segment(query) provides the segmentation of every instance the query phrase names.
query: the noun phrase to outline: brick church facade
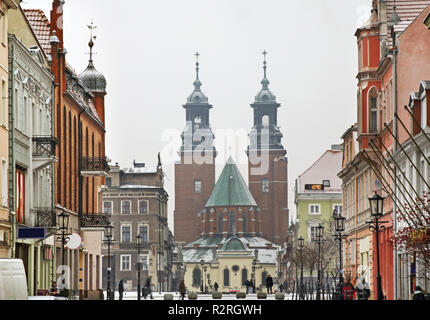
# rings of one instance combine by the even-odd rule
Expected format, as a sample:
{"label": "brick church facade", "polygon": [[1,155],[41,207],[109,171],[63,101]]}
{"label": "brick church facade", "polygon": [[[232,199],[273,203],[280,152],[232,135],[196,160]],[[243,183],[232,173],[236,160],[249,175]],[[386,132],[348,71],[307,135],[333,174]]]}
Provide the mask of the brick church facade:
{"label": "brick church facade", "polygon": [[[203,235],[209,237],[212,229],[216,229],[216,219],[205,208],[215,186],[215,159],[217,154],[214,144],[214,136],[210,128],[209,113],[212,108],[206,96],[200,89],[201,84],[199,77],[199,62],[196,66],[196,79],[194,83],[194,91],[188,98],[184,107],[186,111],[186,126],[181,136],[182,144],[179,153],[181,160],[175,164],[175,201],[174,222],[175,240],[179,242],[191,242]],[[275,96],[269,89],[269,82],[266,76],[267,63],[264,59],[264,77],[261,83],[262,88],[251,105],[254,112],[254,122],[249,136],[251,140],[247,150],[248,160],[248,174],[249,190],[256,203],[255,209],[256,229],[261,237],[280,245],[284,242],[287,235],[288,223],[288,163],[285,150],[281,143],[282,135],[277,125],[277,111],[280,106]]]}

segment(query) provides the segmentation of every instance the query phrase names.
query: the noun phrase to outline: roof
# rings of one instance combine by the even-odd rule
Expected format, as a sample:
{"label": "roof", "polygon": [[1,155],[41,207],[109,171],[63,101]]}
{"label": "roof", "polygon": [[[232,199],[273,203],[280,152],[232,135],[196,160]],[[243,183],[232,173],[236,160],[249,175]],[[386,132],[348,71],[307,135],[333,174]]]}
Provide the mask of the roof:
{"label": "roof", "polygon": [[206,207],[231,206],[257,206],[256,202],[253,197],[239,170],[231,157],[230,157],[225,166],[215,186],[209,199],[206,204]]}
{"label": "roof", "polygon": [[[338,193],[342,191],[341,190],[342,181],[337,175],[342,169],[343,152],[341,151],[327,150],[317,161],[302,174],[298,177],[298,193],[302,193],[307,192],[312,193],[316,193],[325,192],[323,193],[334,192]],[[330,180],[330,187],[325,187],[323,191],[305,191],[305,184],[321,184],[324,180]]]}
{"label": "roof", "polygon": [[157,173],[157,169],[152,167],[146,167],[140,168],[142,167],[137,168],[136,167],[132,168],[125,168],[121,169],[122,172],[128,174],[134,174],[151,173]]}
{"label": "roof", "polygon": [[[254,254],[254,251],[257,250],[259,263],[276,264],[278,251],[277,245],[265,239],[258,237],[237,237],[225,238],[217,236],[219,237],[207,238],[200,238],[193,242],[187,244],[183,246],[183,259],[185,263],[199,263],[203,259],[206,263],[214,260],[218,254],[227,251],[246,251],[250,254]],[[245,249],[243,250],[231,250],[241,248],[238,242],[239,241]],[[221,249],[218,249],[218,244],[222,245]],[[197,248],[193,247],[198,244]]]}
{"label": "roof", "polygon": [[51,47],[49,39],[50,37],[50,22],[41,9],[22,9],[31,27],[43,49],[46,54],[49,55],[51,54]]}
{"label": "roof", "polygon": [[402,32],[408,27],[411,22],[415,20],[420,13],[428,6],[430,5],[430,0],[386,0],[387,16],[387,20],[392,16],[394,9],[394,5],[396,8],[396,12],[400,18],[400,22],[395,25],[395,32]]}

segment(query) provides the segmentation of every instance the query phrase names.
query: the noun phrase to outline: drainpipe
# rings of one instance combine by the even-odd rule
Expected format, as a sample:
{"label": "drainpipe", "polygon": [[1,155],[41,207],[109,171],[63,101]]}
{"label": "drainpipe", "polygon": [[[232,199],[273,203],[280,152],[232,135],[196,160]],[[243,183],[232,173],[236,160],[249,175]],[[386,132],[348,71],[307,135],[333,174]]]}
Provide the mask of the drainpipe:
{"label": "drainpipe", "polygon": [[13,143],[14,139],[14,98],[16,98],[14,94],[14,63],[15,47],[13,42],[11,40],[10,44],[9,63],[9,95],[8,104],[9,126],[9,149],[8,147],[9,154],[8,158],[9,162],[9,182],[8,190],[9,196],[9,217],[11,225],[11,258],[16,258],[16,246],[17,226],[15,207],[15,165],[14,150],[13,146],[16,145]]}

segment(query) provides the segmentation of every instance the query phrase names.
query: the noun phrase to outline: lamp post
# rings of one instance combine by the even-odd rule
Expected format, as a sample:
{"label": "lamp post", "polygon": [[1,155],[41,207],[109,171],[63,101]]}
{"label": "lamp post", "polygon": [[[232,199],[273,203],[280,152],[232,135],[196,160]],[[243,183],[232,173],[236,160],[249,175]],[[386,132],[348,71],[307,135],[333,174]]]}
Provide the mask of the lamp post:
{"label": "lamp post", "polygon": [[204,290],[204,276],[203,278],[204,271],[204,267],[205,261],[203,259],[200,261],[201,267],[202,265],[202,270],[201,285],[201,291],[203,294]]}
{"label": "lamp post", "polygon": [[375,190],[375,195],[371,198],[369,198],[370,207],[371,213],[371,219],[372,220],[365,222],[369,224],[369,228],[371,231],[376,233],[376,240],[377,262],[377,274],[376,278],[377,286],[377,300],[383,300],[382,284],[380,272],[380,265],[379,242],[379,232],[385,230],[385,226],[381,225],[387,223],[387,221],[378,221],[383,215],[383,208],[384,198],[378,195]]}
{"label": "lamp post", "polygon": [[204,285],[204,290],[205,294],[207,292],[206,277],[207,266],[206,265],[203,267],[204,271],[204,280],[205,278],[204,282],[205,280]]}
{"label": "lamp post", "polygon": [[299,251],[300,255],[300,281],[299,298],[300,300],[304,300],[304,294],[303,274],[303,257],[302,255],[304,247],[304,241],[303,237],[300,237],[298,240],[298,245],[297,250]]}
{"label": "lamp post", "polygon": [[114,225],[110,224],[104,228],[106,229],[106,230],[104,242],[107,246],[108,247],[108,251],[107,264],[108,262],[107,271],[107,300],[113,300],[112,298],[111,285],[111,275],[110,256],[110,247],[113,243],[112,238],[112,232],[113,226]]}
{"label": "lamp post", "polygon": [[255,272],[256,266],[257,261],[255,257],[252,261],[252,272],[251,277],[253,282],[253,286],[252,290],[254,294],[254,288],[256,288]]}
{"label": "lamp post", "polygon": [[210,285],[211,284],[210,275],[211,274],[207,273],[207,280],[206,293],[209,293]]}
{"label": "lamp post", "polygon": [[346,236],[341,233],[345,231],[345,222],[346,218],[344,217],[335,209],[333,213],[333,217],[335,222],[335,229],[336,233],[335,236],[335,240],[339,241],[339,276],[338,295],[338,299],[341,300],[342,298],[342,289],[344,280],[343,279],[343,270],[342,249],[342,242],[345,237]]}
{"label": "lamp post", "polygon": [[323,238],[324,227],[320,223],[318,227],[316,227],[316,232],[315,236],[313,240],[318,244],[318,272],[317,289],[317,293],[316,300],[321,300],[320,292],[321,288],[321,243],[324,241]]}
{"label": "lamp post", "polygon": [[70,239],[67,232],[69,224],[69,220],[70,214],[67,212],[63,210],[58,216],[58,223],[61,233],[59,238],[57,238],[57,241],[61,242],[62,246],[62,291],[66,289],[64,272],[65,274],[65,246]]}
{"label": "lamp post", "polygon": [[137,292],[137,296],[138,300],[141,300],[141,282],[140,275],[142,267],[141,257],[140,256],[140,252],[142,245],[142,237],[140,233],[136,236],[136,241],[137,247],[136,245],[137,253],[137,261],[138,261],[136,265],[138,278]]}

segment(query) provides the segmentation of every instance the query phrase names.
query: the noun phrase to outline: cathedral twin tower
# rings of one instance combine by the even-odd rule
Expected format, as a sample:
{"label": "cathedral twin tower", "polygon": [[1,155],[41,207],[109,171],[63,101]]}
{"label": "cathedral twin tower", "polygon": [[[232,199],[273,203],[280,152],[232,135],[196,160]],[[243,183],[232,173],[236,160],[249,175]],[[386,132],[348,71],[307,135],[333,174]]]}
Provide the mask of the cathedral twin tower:
{"label": "cathedral twin tower", "polygon": [[201,90],[201,83],[199,77],[199,62],[196,63],[196,79],[194,83],[194,90],[183,107],[186,111],[186,127],[181,136],[182,144],[179,153],[181,160],[175,164],[175,197],[174,226],[175,240],[181,242],[191,242],[200,237],[251,237],[258,236],[280,245],[284,242],[288,231],[288,191],[287,174],[288,166],[286,152],[281,143],[282,135],[277,124],[277,110],[280,106],[275,96],[269,89],[269,82],[266,75],[267,64],[264,58],[264,77],[261,83],[262,87],[251,106],[254,111],[254,123],[249,135],[250,143],[247,149],[248,161],[248,187],[245,183],[232,159],[230,157],[215,186],[215,160],[217,153],[214,144],[214,136],[210,127],[209,112],[212,108],[207,97]]}

